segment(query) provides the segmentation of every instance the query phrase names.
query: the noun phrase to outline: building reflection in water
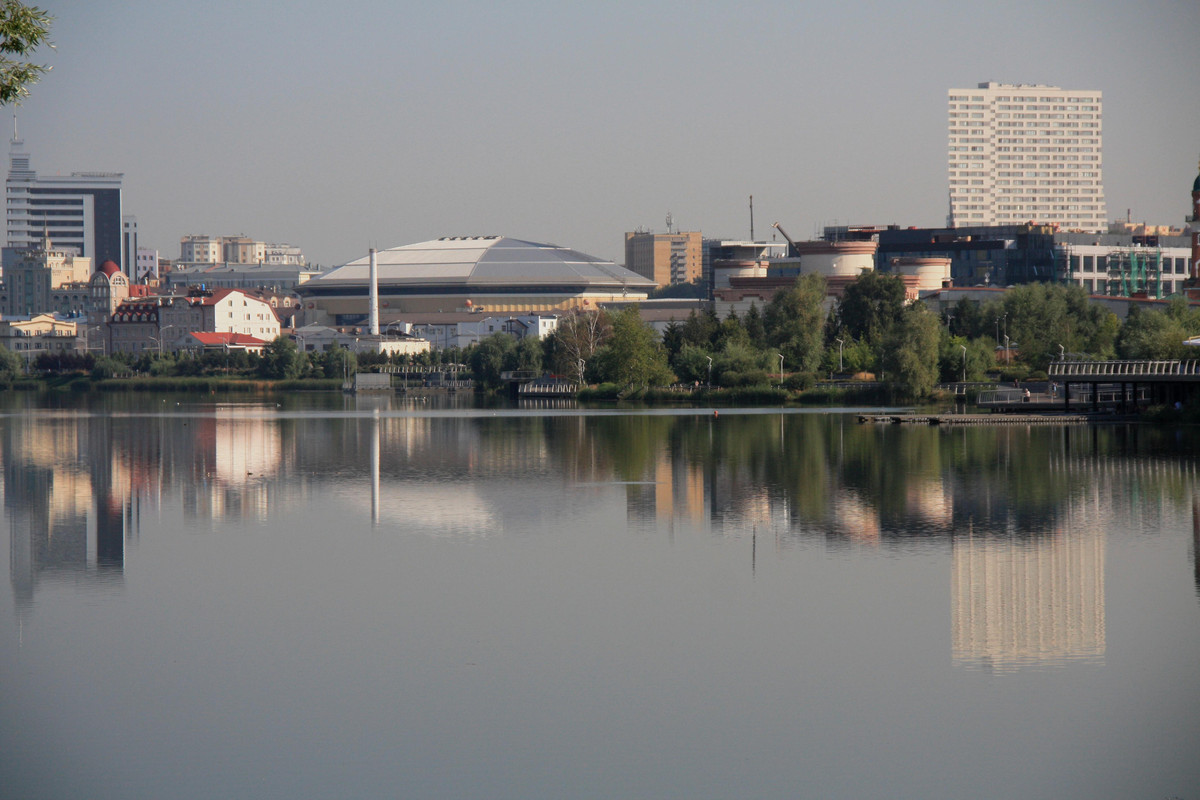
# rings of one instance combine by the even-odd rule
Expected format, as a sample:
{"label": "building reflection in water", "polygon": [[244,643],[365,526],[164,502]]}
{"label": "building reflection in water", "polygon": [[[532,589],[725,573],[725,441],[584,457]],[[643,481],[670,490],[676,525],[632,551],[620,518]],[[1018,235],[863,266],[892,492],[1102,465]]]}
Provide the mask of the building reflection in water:
{"label": "building reflection in water", "polygon": [[[955,664],[997,669],[1102,658],[1105,650],[1105,531],[1136,502],[1101,496],[1100,487],[1136,487],[1136,497],[1165,497],[1188,508],[1196,478],[1193,460],[1172,455],[1146,431],[985,428],[954,432],[856,424],[849,415],[809,414],[542,416],[443,415],[392,404],[393,399],[351,404],[328,415],[288,416],[270,406],[213,404],[192,413],[11,418],[1,426],[5,507],[12,535],[11,578],[18,598],[31,599],[39,581],[59,573],[119,578],[142,509],[177,501],[186,519],[262,520],[281,504],[303,503],[311,495],[330,496],[371,527],[436,536],[473,537],[497,534],[539,520],[562,525],[563,490],[590,485],[623,487],[628,523],[726,538],[771,539],[778,552],[815,542],[830,548],[900,549],[916,546],[948,554],[952,603],[952,656]],[[605,492],[573,492],[570,503],[607,503]]]}
{"label": "building reflection in water", "polygon": [[84,581],[99,586],[120,586],[124,568],[126,541],[136,537],[136,505],[130,494],[133,478],[128,460],[110,458],[112,451],[104,440],[112,433],[109,420],[92,418],[78,421],[57,419],[42,424],[8,425],[3,429],[4,509],[10,533],[10,577],[18,609],[28,609],[40,582],[62,579],[77,583]]}
{"label": "building reflection in water", "polygon": [[1088,660],[1102,661],[1105,650],[1105,534],[1099,526],[1082,525],[1037,536],[978,534],[972,530],[953,538],[951,571],[952,657],[956,665],[1007,671],[1030,665],[1046,665]]}

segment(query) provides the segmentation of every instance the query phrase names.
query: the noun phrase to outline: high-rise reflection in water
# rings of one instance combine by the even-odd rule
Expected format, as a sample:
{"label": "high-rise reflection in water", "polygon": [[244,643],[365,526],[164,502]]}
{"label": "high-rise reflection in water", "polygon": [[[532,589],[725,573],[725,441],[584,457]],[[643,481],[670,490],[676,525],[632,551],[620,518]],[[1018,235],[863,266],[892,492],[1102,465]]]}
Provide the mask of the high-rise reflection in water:
{"label": "high-rise reflection in water", "polygon": [[134,478],[128,460],[110,458],[111,421],[101,418],[62,419],[54,417],[34,424],[6,425],[2,428],[4,475],[4,507],[10,530],[10,576],[19,609],[28,607],[41,580],[89,581],[99,585],[118,585],[123,571],[126,539],[136,536],[135,506],[130,491]]}
{"label": "high-rise reflection in water", "polygon": [[1041,536],[1008,536],[978,535],[973,530],[953,538],[951,582],[952,614],[952,653],[955,664],[1005,671],[1033,664],[1044,665],[1079,660],[1101,660],[1105,651],[1105,534],[1099,526],[1083,525]]}

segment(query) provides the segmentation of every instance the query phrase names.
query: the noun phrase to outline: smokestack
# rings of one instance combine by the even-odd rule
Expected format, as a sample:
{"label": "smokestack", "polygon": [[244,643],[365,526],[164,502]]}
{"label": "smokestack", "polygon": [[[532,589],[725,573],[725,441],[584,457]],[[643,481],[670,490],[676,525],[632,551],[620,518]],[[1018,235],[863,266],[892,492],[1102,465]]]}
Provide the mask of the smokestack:
{"label": "smokestack", "polygon": [[376,252],[375,248],[369,248],[369,333],[373,336],[378,336],[380,332],[379,327],[379,317],[378,276]]}

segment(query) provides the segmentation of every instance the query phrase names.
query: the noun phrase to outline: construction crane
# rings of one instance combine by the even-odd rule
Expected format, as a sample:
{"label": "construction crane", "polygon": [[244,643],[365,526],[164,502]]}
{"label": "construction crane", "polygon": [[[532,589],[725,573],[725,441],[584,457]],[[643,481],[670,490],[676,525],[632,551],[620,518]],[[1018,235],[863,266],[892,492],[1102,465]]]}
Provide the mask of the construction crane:
{"label": "construction crane", "polygon": [[786,232],[781,226],[779,222],[774,222],[772,227],[778,230],[788,243],[788,257],[798,257],[799,253],[796,243]]}

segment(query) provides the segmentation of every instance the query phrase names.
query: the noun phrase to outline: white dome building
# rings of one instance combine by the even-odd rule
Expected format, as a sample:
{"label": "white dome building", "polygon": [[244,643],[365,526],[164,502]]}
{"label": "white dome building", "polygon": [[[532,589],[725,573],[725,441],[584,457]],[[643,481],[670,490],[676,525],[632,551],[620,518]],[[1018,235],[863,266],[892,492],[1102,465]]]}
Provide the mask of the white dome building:
{"label": "white dome building", "polygon": [[[381,323],[411,313],[475,311],[521,313],[593,308],[600,302],[645,300],[655,283],[616,264],[563,247],[498,236],[447,237],[376,252]],[[357,324],[369,314],[369,256],[365,256],[298,286],[306,322],[332,325]]]}

